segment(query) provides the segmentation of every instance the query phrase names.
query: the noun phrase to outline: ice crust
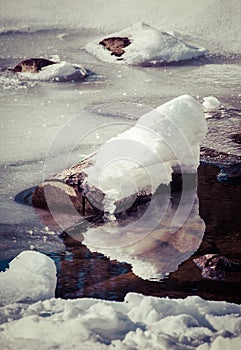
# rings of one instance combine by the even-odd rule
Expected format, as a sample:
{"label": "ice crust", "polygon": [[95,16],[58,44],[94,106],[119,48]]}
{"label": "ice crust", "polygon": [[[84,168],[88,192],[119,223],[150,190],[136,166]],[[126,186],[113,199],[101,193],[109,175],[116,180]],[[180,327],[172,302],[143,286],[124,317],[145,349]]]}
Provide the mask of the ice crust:
{"label": "ice crust", "polygon": [[124,48],[124,54],[120,57],[116,57],[115,55],[111,55],[111,52],[98,43],[104,38],[101,38],[89,43],[85,47],[87,51],[96,56],[103,61],[112,63],[138,65],[143,64],[155,64],[167,62],[176,62],[195,58],[206,54],[206,49],[187,44],[182,40],[171,34],[159,30],[141,22],[142,23],[137,23],[132,26],[118,32],[107,35],[106,37],[128,37],[132,43]]}
{"label": "ice crust", "polygon": [[45,255],[34,251],[24,251],[9,263],[9,268],[4,272],[0,272],[0,305],[8,304],[12,302],[25,302],[23,301],[33,302],[53,297],[55,294],[56,280],[57,282],[56,273],[56,268],[52,259]]}
{"label": "ice crust", "polygon": [[195,172],[199,164],[199,147],[207,131],[206,122],[202,107],[194,98],[188,95],[182,95],[162,105],[150,112],[142,116],[133,127],[106,142],[100,149],[96,156],[94,165],[86,170],[88,176],[87,183],[93,185],[105,193],[107,198],[111,198],[114,200],[119,200],[145,190],[146,193],[154,193],[157,188],[160,184],[169,184],[173,169],[177,166],[181,167],[182,172],[188,171]]}

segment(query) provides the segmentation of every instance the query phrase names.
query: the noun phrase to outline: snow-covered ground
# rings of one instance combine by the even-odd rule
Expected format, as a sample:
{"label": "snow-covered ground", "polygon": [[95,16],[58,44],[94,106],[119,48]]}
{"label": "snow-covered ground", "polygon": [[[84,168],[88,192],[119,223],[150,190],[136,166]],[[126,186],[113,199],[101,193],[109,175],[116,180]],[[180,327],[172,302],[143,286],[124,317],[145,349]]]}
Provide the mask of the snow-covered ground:
{"label": "snow-covered ground", "polygon": [[[0,307],[0,340],[1,348],[8,350],[24,349],[28,350],[53,349],[75,349],[88,350],[97,349],[144,350],[148,349],[167,350],[221,350],[225,349],[239,350],[241,343],[241,306],[224,302],[206,301],[198,297],[189,297],[185,299],[176,299],[149,297],[133,293],[126,294],[124,302],[113,302],[87,298],[72,300],[67,300],[51,298],[51,293],[44,296],[40,293],[45,290],[46,285],[39,283],[39,279],[32,279],[35,273],[43,279],[48,275],[49,285],[53,286],[56,282],[56,278],[53,263],[49,258],[36,252],[23,252],[21,256],[16,258],[9,271],[2,272],[0,276],[6,275],[5,281],[9,288],[5,293],[10,296],[7,305]],[[19,281],[10,270],[18,270],[19,275],[25,274],[27,261],[31,266],[32,275],[25,275],[25,283],[21,285]],[[21,286],[21,294],[25,300],[29,295],[29,300],[34,296],[35,303],[15,303],[19,299],[13,291]],[[43,261],[45,267],[41,273],[39,266],[39,260]],[[36,301],[39,292],[39,299],[47,299]],[[1,285],[0,290],[5,287]]]}

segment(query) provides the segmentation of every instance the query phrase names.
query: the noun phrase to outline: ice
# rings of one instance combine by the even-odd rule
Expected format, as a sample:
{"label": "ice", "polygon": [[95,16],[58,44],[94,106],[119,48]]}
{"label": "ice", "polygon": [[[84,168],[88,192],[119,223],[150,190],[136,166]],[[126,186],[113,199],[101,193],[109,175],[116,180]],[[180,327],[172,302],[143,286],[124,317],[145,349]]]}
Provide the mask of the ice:
{"label": "ice", "polygon": [[[133,349],[192,350],[196,349],[201,350],[240,349],[241,341],[240,331],[241,317],[241,306],[224,302],[207,301],[195,296],[184,299],[176,299],[149,297],[133,293],[128,293],[123,302],[115,302],[85,298],[73,300],[51,299],[34,303],[30,305],[18,304],[11,304],[0,309],[0,318],[1,324],[0,340],[2,348],[10,350],[18,348],[33,349],[81,349],[85,350],[96,349],[111,349],[128,350]],[[225,317],[226,323],[222,322]]]}
{"label": "ice", "polygon": [[4,272],[0,272],[0,304],[8,304],[12,302],[19,302],[30,301],[32,302],[49,298],[54,296],[57,278],[56,277],[56,268],[52,259],[41,253],[33,251],[24,251],[15,258],[9,263],[9,269]]}
{"label": "ice", "polygon": [[205,54],[206,50],[203,48],[197,47],[187,44],[182,40],[168,33],[160,31],[144,23],[137,23],[132,26],[118,32],[112,33],[104,37],[128,37],[131,42],[129,45],[124,48],[124,52],[122,56],[118,57],[114,55],[102,45],[98,43],[105,38],[100,38],[86,45],[86,50],[99,58],[100,60],[112,63],[137,65],[150,63],[154,64],[168,62],[176,62],[195,58]]}
{"label": "ice", "polygon": [[217,110],[220,106],[221,104],[220,102],[216,97],[212,96],[207,96],[209,97],[204,97],[203,99],[204,101],[202,105],[203,105],[205,113],[206,112],[213,111]]}
{"label": "ice", "polygon": [[110,199],[116,201],[143,191],[147,193],[154,193],[157,188],[160,184],[169,184],[174,166],[180,166],[183,171],[195,172],[199,164],[199,147],[206,133],[207,129],[205,117],[201,105],[192,97],[188,95],[182,95],[172,100],[144,115],[137,121],[136,125],[106,142],[100,149],[95,158],[96,160],[94,165],[86,170],[88,176],[87,183],[93,185],[106,194],[106,203],[111,206],[105,211],[113,213],[114,209]]}
{"label": "ice", "polygon": [[79,79],[83,79],[87,74],[86,70],[81,66],[70,63],[63,61],[57,63],[43,67],[38,73],[18,73],[19,80],[20,79],[40,80],[47,81],[51,80],[58,81],[65,81]]}

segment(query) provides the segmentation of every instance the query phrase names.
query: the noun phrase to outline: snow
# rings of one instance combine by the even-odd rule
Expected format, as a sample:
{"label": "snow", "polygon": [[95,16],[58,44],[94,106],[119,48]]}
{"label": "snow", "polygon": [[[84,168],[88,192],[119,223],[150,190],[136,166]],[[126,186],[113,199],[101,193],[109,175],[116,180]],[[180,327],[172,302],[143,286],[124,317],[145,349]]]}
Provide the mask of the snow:
{"label": "snow", "polygon": [[169,184],[171,180],[171,175],[174,167],[180,166],[183,172],[187,171],[191,172],[195,172],[199,164],[199,147],[206,133],[207,129],[206,122],[202,107],[194,98],[188,95],[182,95],[164,104],[144,115],[137,121],[136,125],[106,142],[100,149],[95,158],[95,164],[85,170],[88,176],[87,183],[93,185],[106,194],[105,203],[106,212],[113,213],[115,209],[113,202],[143,191],[147,193],[154,193],[160,184]]}
{"label": "snow", "polygon": [[24,251],[15,258],[9,263],[9,269],[4,272],[0,272],[0,304],[8,304],[12,302],[34,301],[41,300],[53,297],[55,294],[56,280],[57,282],[56,273],[56,268],[52,259],[41,253],[33,251]]}
{"label": "snow", "polygon": [[105,36],[105,38],[115,37],[128,37],[132,43],[124,48],[124,54],[120,57],[111,54],[111,52],[98,43],[104,39],[104,37],[100,38],[86,45],[86,50],[97,57],[101,60],[109,63],[128,64],[137,65],[150,63],[155,64],[167,62],[176,62],[195,58],[204,55],[207,51],[203,48],[194,46],[186,43],[182,40],[171,34],[163,32],[144,23],[137,23],[132,26],[120,31]]}
{"label": "snow", "polygon": [[54,348],[63,349],[113,349],[128,350],[133,349],[192,350],[196,349],[201,350],[240,349],[241,341],[240,331],[241,327],[241,306],[224,302],[207,301],[195,296],[179,299],[148,297],[130,292],[125,298],[124,302],[115,302],[85,298],[73,300],[53,299],[37,302],[31,305],[19,304],[11,304],[0,309],[0,319],[1,323],[0,340],[2,348],[10,350],[19,348],[32,349],[50,349]]}
{"label": "snow", "polygon": [[20,79],[40,80],[47,81],[51,80],[58,81],[69,81],[78,79],[82,79],[86,77],[87,73],[84,67],[63,61],[57,63],[43,67],[38,73],[32,73],[28,72],[24,73],[18,73],[19,80]]}

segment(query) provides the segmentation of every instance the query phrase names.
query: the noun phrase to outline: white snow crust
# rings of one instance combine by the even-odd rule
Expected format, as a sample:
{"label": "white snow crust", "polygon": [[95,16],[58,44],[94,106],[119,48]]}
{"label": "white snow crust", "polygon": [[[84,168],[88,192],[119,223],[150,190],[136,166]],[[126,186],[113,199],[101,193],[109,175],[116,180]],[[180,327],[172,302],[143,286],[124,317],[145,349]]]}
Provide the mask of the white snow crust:
{"label": "white snow crust", "polygon": [[176,62],[195,58],[204,55],[207,51],[203,48],[184,43],[184,41],[169,33],[163,32],[144,23],[137,23],[132,26],[118,32],[113,33],[104,37],[106,38],[115,37],[128,37],[132,43],[124,48],[124,54],[120,57],[111,54],[111,52],[98,43],[104,38],[100,38],[92,42],[88,43],[85,47],[87,51],[96,56],[103,61],[112,63],[138,65],[143,64],[155,64],[167,62]]}
{"label": "white snow crust", "polygon": [[0,305],[7,304],[14,302],[25,302],[23,301],[33,302],[53,297],[55,294],[56,280],[57,282],[56,273],[56,268],[52,259],[45,255],[34,251],[24,251],[15,258],[9,263],[9,269],[4,272],[0,272]]}
{"label": "white snow crust", "polygon": [[216,97],[212,96],[208,96],[203,98],[204,102],[202,104],[204,108],[205,113],[206,112],[213,111],[217,110],[220,106],[221,104],[220,102]]}
{"label": "white snow crust", "polygon": [[207,129],[206,122],[202,107],[194,98],[188,95],[182,95],[162,105],[150,112],[142,116],[137,122],[135,126],[107,141],[100,149],[96,156],[96,161],[94,165],[86,169],[88,183],[98,188],[106,194],[105,203],[106,211],[114,213],[113,200],[119,200],[139,192],[154,193],[157,188],[160,184],[168,184],[171,180],[171,175],[174,167],[180,166],[183,172],[187,171],[191,172],[195,172],[199,164],[199,147],[206,133]]}

